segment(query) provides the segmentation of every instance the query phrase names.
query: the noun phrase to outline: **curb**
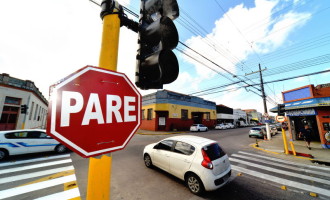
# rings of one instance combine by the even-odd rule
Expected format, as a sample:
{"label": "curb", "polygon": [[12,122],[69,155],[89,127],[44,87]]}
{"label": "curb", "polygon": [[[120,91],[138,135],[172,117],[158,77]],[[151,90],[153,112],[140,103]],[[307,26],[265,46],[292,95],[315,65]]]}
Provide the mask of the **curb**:
{"label": "curb", "polygon": [[[257,148],[257,144],[252,144],[252,147],[259,150],[264,151],[268,153],[279,154],[283,154],[285,153],[280,153],[268,150],[258,147]],[[300,156],[294,156],[295,158],[306,159],[310,160],[312,162],[313,159],[309,158],[302,157]],[[258,142],[258,143],[262,142],[262,140]],[[288,155],[292,155],[290,152]],[[298,155],[298,153],[296,154]]]}

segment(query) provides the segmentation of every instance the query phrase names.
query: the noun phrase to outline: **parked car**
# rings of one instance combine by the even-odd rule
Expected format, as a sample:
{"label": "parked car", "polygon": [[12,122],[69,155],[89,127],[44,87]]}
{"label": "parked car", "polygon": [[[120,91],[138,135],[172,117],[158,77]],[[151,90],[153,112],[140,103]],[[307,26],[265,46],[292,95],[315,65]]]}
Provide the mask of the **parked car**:
{"label": "parked car", "polygon": [[215,128],[215,129],[222,130],[227,129],[227,127],[223,124],[217,124]]}
{"label": "parked car", "polygon": [[145,166],[149,168],[155,166],[175,176],[184,181],[191,192],[195,194],[200,194],[206,191],[210,191],[215,190],[225,185],[231,175],[231,166],[227,155],[216,141],[201,137],[185,135],[187,136],[176,136],[165,139],[159,142],[147,145],[144,149],[143,154]]}
{"label": "parked car", "polygon": [[230,128],[235,128],[235,126],[231,123],[227,123],[226,125]]}
{"label": "parked car", "polygon": [[208,128],[202,124],[194,124],[190,127],[190,131],[198,131],[196,132],[204,131],[208,131]]}
{"label": "parked car", "polygon": [[266,131],[265,127],[252,127],[249,132],[249,137],[255,137],[264,138],[264,135],[266,135]]}
{"label": "parked car", "polygon": [[47,135],[45,130],[41,129],[25,129],[21,130],[14,130],[0,131],[0,161],[8,156],[23,154],[43,152],[50,151],[55,151],[59,153],[63,153],[63,152],[67,151],[67,148],[54,139]]}

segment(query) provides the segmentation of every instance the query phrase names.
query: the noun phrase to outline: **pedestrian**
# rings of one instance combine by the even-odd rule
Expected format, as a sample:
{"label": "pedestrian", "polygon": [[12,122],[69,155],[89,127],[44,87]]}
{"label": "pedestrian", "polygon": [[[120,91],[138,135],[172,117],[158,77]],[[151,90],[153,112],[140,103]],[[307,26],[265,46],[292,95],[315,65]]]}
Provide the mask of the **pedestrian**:
{"label": "pedestrian", "polygon": [[305,140],[307,148],[310,150],[311,150],[310,144],[312,136],[312,129],[309,128],[309,125],[305,125],[304,127],[305,128],[301,130],[299,134],[300,139],[302,136],[304,140]]}

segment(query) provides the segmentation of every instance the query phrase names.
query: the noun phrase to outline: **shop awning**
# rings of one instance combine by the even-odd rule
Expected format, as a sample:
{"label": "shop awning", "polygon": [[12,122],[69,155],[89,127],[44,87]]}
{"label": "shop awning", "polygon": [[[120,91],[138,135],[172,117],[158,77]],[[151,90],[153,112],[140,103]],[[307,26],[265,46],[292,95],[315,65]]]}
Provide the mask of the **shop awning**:
{"label": "shop awning", "polygon": [[[285,110],[290,110],[299,109],[308,108],[319,107],[330,106],[330,97],[323,97],[321,98],[316,98],[304,100],[291,102],[289,103],[285,103]],[[270,109],[271,112],[277,112],[277,107],[273,107],[275,108]]]}

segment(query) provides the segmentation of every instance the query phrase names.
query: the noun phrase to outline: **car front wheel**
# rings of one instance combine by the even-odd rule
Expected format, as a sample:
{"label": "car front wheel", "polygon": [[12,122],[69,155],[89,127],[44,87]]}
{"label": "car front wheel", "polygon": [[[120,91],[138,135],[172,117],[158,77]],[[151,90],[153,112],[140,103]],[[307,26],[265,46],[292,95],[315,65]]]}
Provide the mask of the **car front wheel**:
{"label": "car front wheel", "polygon": [[204,187],[202,182],[198,176],[194,174],[189,174],[186,179],[186,183],[190,191],[194,194],[199,195],[203,193],[204,191]]}
{"label": "car front wheel", "polygon": [[152,165],[152,161],[150,155],[146,154],[144,156],[144,162],[146,167],[150,168],[154,165]]}

